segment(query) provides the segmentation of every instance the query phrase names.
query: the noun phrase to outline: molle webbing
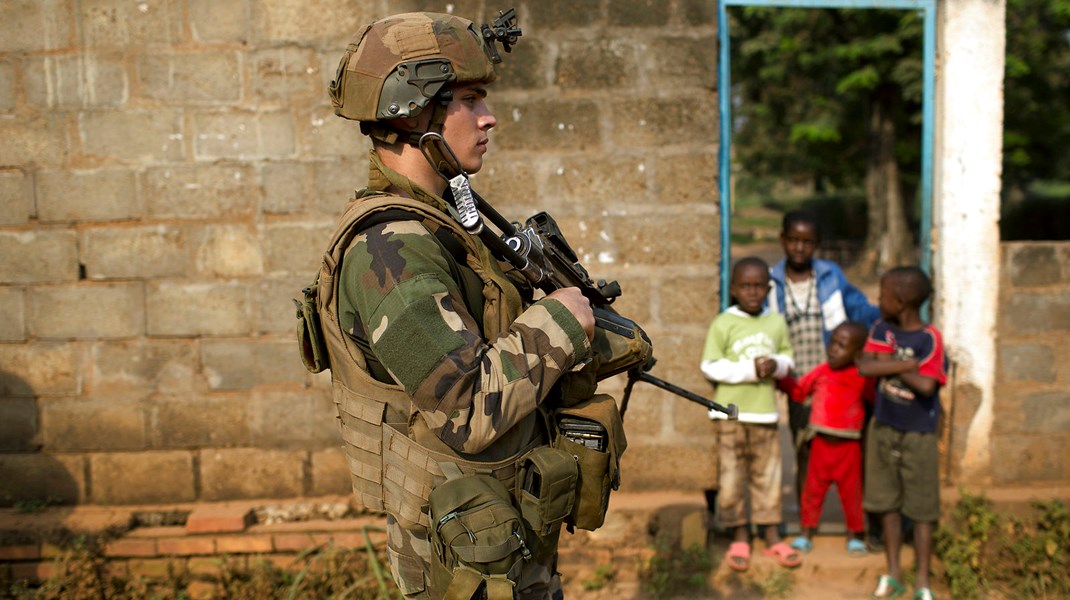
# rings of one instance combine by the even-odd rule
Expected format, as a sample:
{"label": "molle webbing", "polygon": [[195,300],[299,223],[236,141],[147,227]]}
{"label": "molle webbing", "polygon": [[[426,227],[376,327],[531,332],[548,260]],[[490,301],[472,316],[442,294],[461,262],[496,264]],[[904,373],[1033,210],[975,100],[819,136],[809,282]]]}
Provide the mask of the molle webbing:
{"label": "molle webbing", "polygon": [[485,339],[495,339],[522,311],[518,295],[498,269],[489,253],[439,210],[421,201],[383,194],[359,198],[350,203],[324,256],[318,283],[319,314],[331,364],[333,398],[339,413],[341,432],[356,499],[364,507],[374,510],[384,510],[395,516],[402,528],[415,529],[429,526],[426,510],[427,497],[433,487],[445,480],[438,462],[452,461],[468,472],[490,472],[510,488],[517,463],[523,452],[497,463],[474,462],[423,447],[409,437],[410,400],[401,385],[376,380],[370,373],[363,353],[354,339],[345,334],[340,323],[337,305],[341,262],[361,230],[364,220],[384,211],[401,209],[414,214],[433,231],[443,228],[451,229],[465,247],[469,266],[483,282],[483,334]]}

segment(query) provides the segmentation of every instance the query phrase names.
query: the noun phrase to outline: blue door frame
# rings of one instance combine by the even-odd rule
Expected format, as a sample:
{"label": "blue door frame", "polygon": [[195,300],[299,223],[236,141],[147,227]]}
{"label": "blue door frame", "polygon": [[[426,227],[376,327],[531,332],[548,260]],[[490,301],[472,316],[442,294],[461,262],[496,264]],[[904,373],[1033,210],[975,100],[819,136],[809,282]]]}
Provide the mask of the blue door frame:
{"label": "blue door frame", "polygon": [[731,191],[730,180],[731,146],[730,45],[727,6],[761,6],[785,8],[832,8],[917,10],[923,14],[923,67],[921,197],[920,234],[921,266],[927,273],[931,273],[932,180],[934,108],[934,74],[936,31],[936,0],[718,0],[719,71],[718,76],[718,89],[720,124],[719,165],[719,195],[721,222],[721,282],[720,297],[722,310],[728,307],[731,260],[730,223]]}

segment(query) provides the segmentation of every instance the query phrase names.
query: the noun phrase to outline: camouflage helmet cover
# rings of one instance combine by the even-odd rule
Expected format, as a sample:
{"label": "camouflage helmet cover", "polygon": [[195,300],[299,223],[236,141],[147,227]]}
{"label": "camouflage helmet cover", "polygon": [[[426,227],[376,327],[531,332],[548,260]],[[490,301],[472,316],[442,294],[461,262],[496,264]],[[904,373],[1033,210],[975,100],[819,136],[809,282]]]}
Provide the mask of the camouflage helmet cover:
{"label": "camouflage helmet cover", "polygon": [[451,15],[435,13],[406,13],[385,18],[363,27],[348,47],[339,64],[336,76],[329,86],[329,92],[336,114],[347,119],[367,122],[417,116],[447,84],[470,82],[492,82],[496,76],[486,43],[471,21]]}

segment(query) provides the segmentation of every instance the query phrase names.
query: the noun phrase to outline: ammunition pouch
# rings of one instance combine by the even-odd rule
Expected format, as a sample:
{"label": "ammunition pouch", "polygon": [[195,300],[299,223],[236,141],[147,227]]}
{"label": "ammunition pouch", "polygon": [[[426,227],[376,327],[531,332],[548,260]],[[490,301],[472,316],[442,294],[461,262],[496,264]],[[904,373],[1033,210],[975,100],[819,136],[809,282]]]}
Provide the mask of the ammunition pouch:
{"label": "ammunition pouch", "polygon": [[615,401],[610,395],[597,394],[586,401],[572,406],[556,409],[554,418],[557,431],[553,447],[571,455],[578,467],[579,475],[575,501],[571,512],[565,521],[569,526],[587,530],[595,530],[603,524],[607,512],[610,492],[620,487],[620,458],[627,446],[622,419]]}
{"label": "ammunition pouch", "polygon": [[516,482],[518,488],[515,495],[518,501],[522,516],[531,530],[541,537],[550,535],[558,524],[572,513],[576,498],[579,475],[578,464],[573,455],[561,449],[548,446],[542,446],[528,453],[522,461]]}
{"label": "ammunition pouch", "polygon": [[329,357],[327,347],[320,324],[320,319],[317,306],[318,279],[303,289],[301,299],[291,299],[296,306],[297,328],[297,338],[299,346],[299,353],[306,369],[312,373],[319,373],[330,367]]}

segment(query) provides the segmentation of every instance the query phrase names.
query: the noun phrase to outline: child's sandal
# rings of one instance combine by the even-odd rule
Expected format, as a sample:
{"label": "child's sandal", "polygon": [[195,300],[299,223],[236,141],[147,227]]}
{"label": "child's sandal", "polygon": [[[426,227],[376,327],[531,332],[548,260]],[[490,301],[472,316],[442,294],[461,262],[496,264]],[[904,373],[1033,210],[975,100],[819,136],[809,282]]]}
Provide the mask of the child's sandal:
{"label": "child's sandal", "polygon": [[888,600],[897,598],[905,593],[905,588],[895,579],[889,575],[881,575],[878,581],[877,587],[871,595],[871,598],[877,600]]}
{"label": "child's sandal", "polygon": [[749,567],[751,555],[751,548],[749,543],[745,542],[732,542],[726,554],[725,560],[731,569],[738,571],[746,571]]}

